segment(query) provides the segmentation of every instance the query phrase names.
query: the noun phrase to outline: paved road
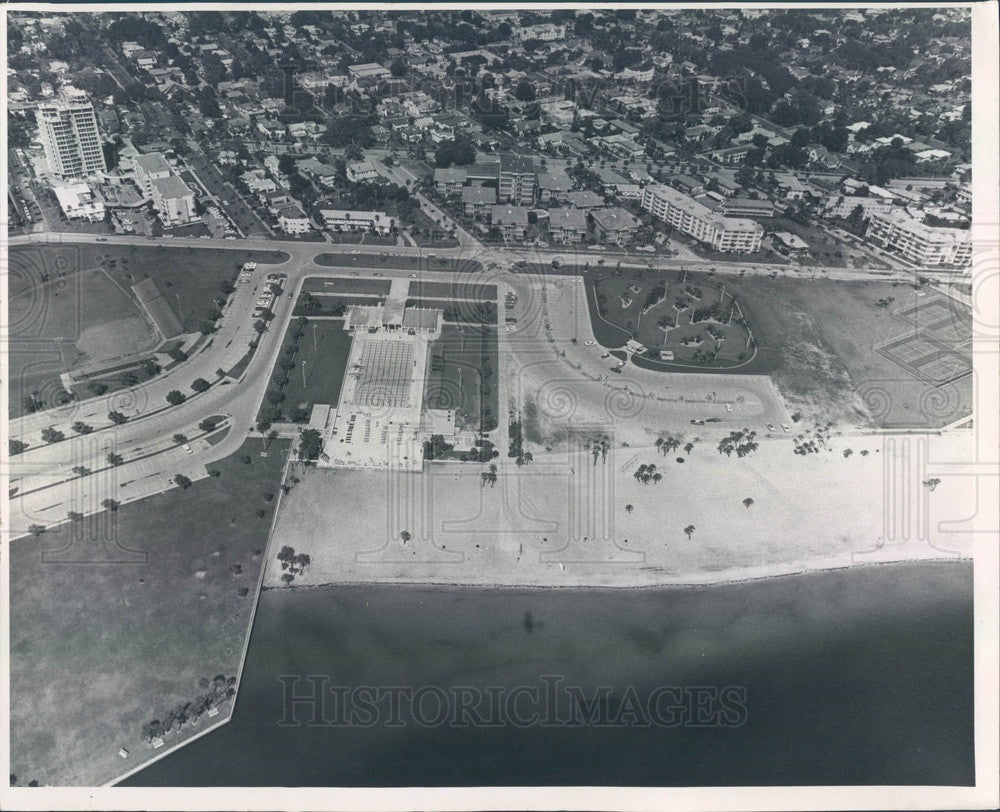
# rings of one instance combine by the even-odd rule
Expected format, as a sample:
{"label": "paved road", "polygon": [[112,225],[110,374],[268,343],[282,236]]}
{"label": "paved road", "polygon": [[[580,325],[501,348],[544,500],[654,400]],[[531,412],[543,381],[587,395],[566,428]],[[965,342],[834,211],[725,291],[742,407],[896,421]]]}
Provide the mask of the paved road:
{"label": "paved road", "polygon": [[[501,332],[500,428],[495,437],[505,461],[506,409],[510,398],[523,393],[523,387],[545,384],[523,370],[538,366],[540,347],[547,365],[558,362],[563,374],[587,379],[577,394],[596,415],[607,415],[609,393],[631,383],[634,391],[651,389],[654,373],[630,367],[610,382],[598,347],[571,345],[568,340],[582,331],[591,340],[583,298],[545,301],[541,296],[543,280],[581,289],[576,277],[511,272],[513,262],[558,259],[563,265],[576,262],[581,254],[478,247],[430,250],[415,247],[351,246],[350,252],[322,244],[256,239],[229,241],[173,238],[161,244],[180,247],[283,251],[290,256],[282,265],[261,265],[250,282],[241,283],[225,311],[210,345],[172,370],[125,393],[82,401],[66,408],[28,415],[9,422],[10,437],[30,442],[29,449],[11,461],[11,486],[20,489],[11,503],[10,531],[13,538],[24,533],[31,523],[51,524],[64,520],[69,509],[85,513],[99,511],[101,498],[136,499],[167,488],[176,472],[193,478],[206,475],[206,466],[232,453],[250,434],[301,285],[307,276],[344,277],[365,269],[365,255],[478,259],[495,281],[518,288],[522,305],[549,319],[549,329],[534,334]],[[216,369],[230,370],[244,357],[253,334],[252,308],[268,274],[276,269],[288,274],[285,292],[275,304],[275,317],[239,381],[217,382]],[[212,415],[226,416],[230,429],[225,442],[212,446],[202,441],[192,443],[190,454],[169,439],[176,433],[198,436],[197,423]],[[11,244],[102,242],[124,245],[148,245],[147,238],[72,234],[48,234],[12,238]],[[703,263],[724,272],[799,274],[786,266],[749,268],[742,263]],[[665,420],[687,417],[693,406],[673,399],[649,406]],[[761,401],[759,409],[746,400],[761,419],[779,417],[763,391],[747,393]],[[50,425],[63,431],[69,440],[41,446],[40,431]],[[690,261],[679,262],[644,256],[631,258],[661,268],[693,267]],[[344,265],[337,267],[316,266],[315,257],[331,253],[344,254]],[[165,394],[174,388],[190,396],[183,404],[167,408]],[[74,438],[70,425],[78,419],[95,426],[92,434]],[[215,383],[208,392],[195,395],[189,385],[198,376]],[[828,277],[864,279],[864,273],[830,268]],[[106,419],[112,408],[131,418],[117,427]],[[421,270],[421,279],[453,279],[452,273]],[[377,268],[384,277],[408,278],[412,271]],[[126,461],[110,469],[105,458],[112,450]],[[584,251],[593,268],[598,258],[613,264],[617,255],[598,257]],[[71,469],[82,465],[97,473],[75,476]],[[580,414],[588,413],[584,402]]]}

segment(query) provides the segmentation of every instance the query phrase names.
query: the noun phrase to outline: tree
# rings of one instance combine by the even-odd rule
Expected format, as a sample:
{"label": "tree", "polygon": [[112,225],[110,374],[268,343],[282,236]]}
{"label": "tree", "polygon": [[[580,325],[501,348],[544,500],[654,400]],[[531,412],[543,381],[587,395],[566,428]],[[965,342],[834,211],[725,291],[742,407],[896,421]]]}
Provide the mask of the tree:
{"label": "tree", "polygon": [[46,528],[44,525],[38,524],[31,524],[28,529],[31,534],[36,537],[40,536],[41,534],[45,532]]}
{"label": "tree", "polygon": [[453,140],[441,142],[435,151],[435,162],[438,167],[447,167],[454,164],[461,166],[472,164],[475,160],[475,146],[472,141],[467,138],[457,138]]}
{"label": "tree", "polygon": [[754,504],[754,500],[752,498],[748,497],[747,497],[742,502],[744,506],[748,509]]}
{"label": "tree", "polygon": [[536,95],[534,86],[526,77],[519,82],[515,89],[514,96],[518,101],[525,102],[535,101]]}
{"label": "tree", "polygon": [[694,525],[689,525],[685,527],[683,532],[686,534],[689,539],[691,538],[693,533],[696,529]]}
{"label": "tree", "polygon": [[177,474],[173,479],[174,483],[182,489],[186,489],[191,486],[192,482],[189,478],[181,474]]}
{"label": "tree", "polygon": [[933,492],[936,488],[942,481],[938,478],[930,478],[922,483],[929,491]]}
{"label": "tree", "polygon": [[300,442],[298,452],[299,459],[305,461],[313,461],[317,459],[322,451],[323,443],[322,436],[318,430],[314,429],[305,429],[300,436]]}
{"label": "tree", "polygon": [[199,430],[206,433],[213,431],[222,419],[218,417],[209,417],[201,421],[198,425]]}
{"label": "tree", "polygon": [[118,425],[123,424],[128,421],[128,418],[122,413],[118,411],[112,411],[108,413],[108,419],[113,423]]}
{"label": "tree", "polygon": [[397,57],[390,65],[390,72],[393,77],[400,78],[406,75],[407,71],[407,65],[402,59]]}
{"label": "tree", "polygon": [[111,512],[116,512],[120,506],[120,502],[109,498],[105,498],[107,499],[102,500],[101,505],[105,508]]}
{"label": "tree", "polygon": [[71,469],[73,473],[79,476],[83,476],[90,473],[90,469],[85,466],[79,465],[75,466]]}
{"label": "tree", "polygon": [[116,453],[109,453],[107,456],[107,460],[110,465],[115,466],[121,465],[124,461],[123,456]]}
{"label": "tree", "polygon": [[74,522],[78,522],[84,520],[84,515],[77,511],[73,511],[71,510],[67,512],[67,517],[70,521]]}
{"label": "tree", "polygon": [[409,531],[403,530],[400,534],[401,540],[405,543],[411,539],[411,535]]}
{"label": "tree", "polygon": [[186,401],[186,396],[177,390],[172,390],[166,394],[166,400],[170,405],[177,406]]}
{"label": "tree", "polygon": [[73,431],[79,434],[83,435],[91,433],[93,431],[93,427],[81,421],[76,421],[71,427]]}
{"label": "tree", "polygon": [[21,454],[28,446],[28,444],[20,440],[10,439],[9,442],[9,453],[12,455]]}
{"label": "tree", "polygon": [[42,440],[47,443],[52,443],[59,442],[65,439],[65,434],[62,432],[51,427],[42,430],[41,435]]}
{"label": "tree", "polygon": [[188,442],[188,438],[182,433],[178,433],[173,435],[172,439],[174,443],[180,445],[184,444]]}
{"label": "tree", "polygon": [[633,511],[633,505],[629,503],[625,505],[625,512],[631,514]]}

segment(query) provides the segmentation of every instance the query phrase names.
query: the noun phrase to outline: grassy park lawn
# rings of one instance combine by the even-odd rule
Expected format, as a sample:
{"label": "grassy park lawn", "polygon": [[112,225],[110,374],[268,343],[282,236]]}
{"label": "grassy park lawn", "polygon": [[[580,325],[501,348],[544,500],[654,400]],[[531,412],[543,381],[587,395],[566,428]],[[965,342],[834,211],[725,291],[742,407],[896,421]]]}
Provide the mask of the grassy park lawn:
{"label": "grassy park lawn", "polygon": [[386,250],[385,255],[370,253],[359,254],[343,253],[325,253],[316,256],[314,262],[321,267],[351,267],[419,271],[423,270],[472,274],[482,270],[482,264],[475,260],[435,257],[429,254],[422,256],[397,256]]}
{"label": "grassy park lawn", "polygon": [[232,278],[243,261],[279,263],[288,257],[282,253],[183,248],[78,244],[12,246],[9,254],[10,332],[12,339],[10,361],[10,408],[14,418],[26,411],[26,398],[35,397],[45,409],[54,407],[64,395],[60,374],[86,363],[133,355],[152,348],[156,340],[132,294],[130,286],[148,276],[155,279],[170,306],[178,312],[186,330],[197,330],[225,278]]}
{"label": "grassy park lawn", "polygon": [[253,251],[170,247],[161,244],[147,247],[133,246],[86,246],[82,248],[84,261],[107,269],[127,288],[147,277],[153,278],[167,302],[175,311],[187,331],[197,330],[215,296],[219,295],[223,280],[234,280],[241,265],[246,262],[256,262],[262,264],[279,264],[287,260],[288,254],[276,251]]}
{"label": "grassy park lawn", "polygon": [[[290,324],[283,343],[283,350],[272,373],[272,378],[258,416],[259,420],[268,415],[274,421],[307,422],[314,404],[326,404],[337,407],[351,346],[352,336],[343,329],[344,321],[339,318],[311,318],[303,328],[294,321]],[[272,403],[271,396],[280,391],[285,397],[278,403]],[[300,339],[295,342],[294,335],[298,330],[302,331]],[[294,353],[284,351],[294,347]]]}
{"label": "grassy park lawn", "polygon": [[301,293],[331,293],[387,296],[390,291],[391,283],[390,279],[362,278],[345,278],[309,277],[303,281]]}
{"label": "grassy park lawn", "polygon": [[[199,480],[185,490],[177,489],[42,534],[17,540],[10,545],[11,769],[22,786],[35,779],[42,785],[96,786],[140,764],[155,753],[141,738],[141,725],[205,692],[199,679],[237,675],[273,513],[279,486],[288,443],[274,442],[262,458],[262,442],[254,439],[234,455],[212,466],[220,475]],[[166,747],[208,726],[206,717],[166,736]],[[122,746],[130,752],[124,760],[117,755]],[[218,719],[230,712],[226,702]]]}
{"label": "grassy park lawn", "polygon": [[9,291],[10,347],[10,404],[12,417],[24,414],[32,397],[46,409],[56,405],[63,392],[60,374],[84,364],[143,352],[155,346],[156,338],[138,306],[120,284],[101,268],[85,265],[80,250],[73,246],[39,248],[26,246],[11,249],[10,257]]}
{"label": "grassy park lawn", "polygon": [[454,409],[459,427],[487,432],[497,428],[499,415],[497,368],[497,353],[498,341],[496,327],[446,324],[442,329],[442,335],[430,345],[431,360],[424,396],[425,407],[432,409]]}
{"label": "grassy park lawn", "polygon": [[754,347],[738,301],[734,299],[732,284],[727,291],[725,282],[694,280],[692,275],[675,272],[653,274],[625,270],[604,275],[588,275],[588,294],[590,298],[592,322],[596,337],[605,347],[620,347],[631,337],[643,344],[655,359],[664,350],[673,352],[675,366],[689,365],[715,369],[738,366],[754,356]]}

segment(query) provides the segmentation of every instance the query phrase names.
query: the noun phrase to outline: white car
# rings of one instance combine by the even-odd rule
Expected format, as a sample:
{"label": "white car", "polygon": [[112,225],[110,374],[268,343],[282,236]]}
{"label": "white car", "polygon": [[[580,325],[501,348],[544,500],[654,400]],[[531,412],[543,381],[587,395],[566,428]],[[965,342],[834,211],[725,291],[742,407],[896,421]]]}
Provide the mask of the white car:
{"label": "white car", "polygon": [[725,404],[727,412],[732,412],[732,405],[728,403],[726,404]]}
{"label": "white car", "polygon": [[185,453],[188,454],[192,454],[193,452],[192,447],[191,449],[190,445],[185,443],[181,446]]}
{"label": "white car", "polygon": [[596,346],[596,341],[585,341],[585,345],[588,346]]}

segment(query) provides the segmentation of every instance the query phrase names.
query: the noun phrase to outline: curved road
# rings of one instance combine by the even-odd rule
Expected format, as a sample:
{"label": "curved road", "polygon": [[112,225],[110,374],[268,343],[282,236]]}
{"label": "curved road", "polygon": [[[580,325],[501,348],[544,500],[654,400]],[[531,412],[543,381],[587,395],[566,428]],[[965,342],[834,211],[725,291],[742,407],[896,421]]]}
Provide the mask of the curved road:
{"label": "curved road", "polygon": [[[8,529],[12,539],[25,534],[31,524],[53,525],[65,521],[70,510],[86,514],[102,510],[100,502],[107,497],[123,503],[170,488],[172,476],[181,472],[193,479],[207,475],[206,466],[234,452],[253,431],[255,417],[264,394],[301,284],[307,276],[345,277],[353,273],[409,278],[414,271],[380,267],[388,262],[378,255],[421,259],[419,277],[426,280],[453,280],[455,272],[430,269],[450,259],[478,260],[487,279],[501,283],[501,301],[507,285],[520,291],[520,306],[537,310],[543,281],[562,281],[572,288],[574,277],[565,272],[516,272],[515,262],[533,262],[545,267],[554,259],[563,264],[603,261],[605,267],[619,261],[665,269],[688,268],[700,264],[719,273],[754,273],[798,276],[803,272],[787,266],[749,266],[745,263],[694,262],[640,255],[469,247],[434,249],[356,245],[341,247],[328,244],[256,239],[234,241],[175,238],[159,243],[173,248],[283,251],[290,257],[282,264],[259,266],[250,282],[241,282],[227,305],[212,340],[184,363],[126,392],[77,402],[65,408],[31,414],[9,421],[9,437],[30,443],[28,450],[10,460],[10,485],[15,490]],[[502,417],[511,399],[511,387],[523,387],[522,370],[538,360],[542,348],[551,362],[558,355],[567,373],[593,384],[608,369],[596,347],[567,344],[573,325],[583,325],[589,337],[589,320],[581,317],[579,301],[550,310],[552,343],[541,333],[501,333],[501,425],[496,441],[505,460],[506,422]],[[230,370],[246,355],[253,333],[253,308],[268,273],[286,273],[285,293],[275,303],[275,317],[239,380],[219,379],[216,370]],[[105,243],[119,245],[150,245],[147,238],[72,234],[46,234],[13,238],[10,244],[67,243]],[[610,383],[606,379],[592,395],[584,385],[580,397],[599,399],[605,411],[609,389],[620,390],[619,384],[649,387],[652,373],[629,366]],[[188,450],[171,441],[174,433],[199,438],[198,423],[209,416],[224,416],[229,430],[225,440],[212,446],[202,438],[192,439]],[[886,274],[839,269],[825,269],[827,278],[887,280]],[[49,425],[65,433],[66,441],[43,445],[39,433]],[[168,408],[164,396],[174,388],[189,396],[183,404]],[[189,384],[199,376],[214,383],[209,391],[194,395]],[[69,426],[78,419],[95,427],[93,433],[76,437]],[[110,424],[106,414],[114,408],[130,418],[124,425]],[[338,254],[339,266],[320,266],[314,261],[322,254]],[[108,453],[119,454],[125,461],[116,467],[107,464]],[[675,405],[661,404],[655,411],[669,417]],[[93,472],[81,476],[72,471],[81,465]],[[776,417],[766,406],[761,412]]]}

